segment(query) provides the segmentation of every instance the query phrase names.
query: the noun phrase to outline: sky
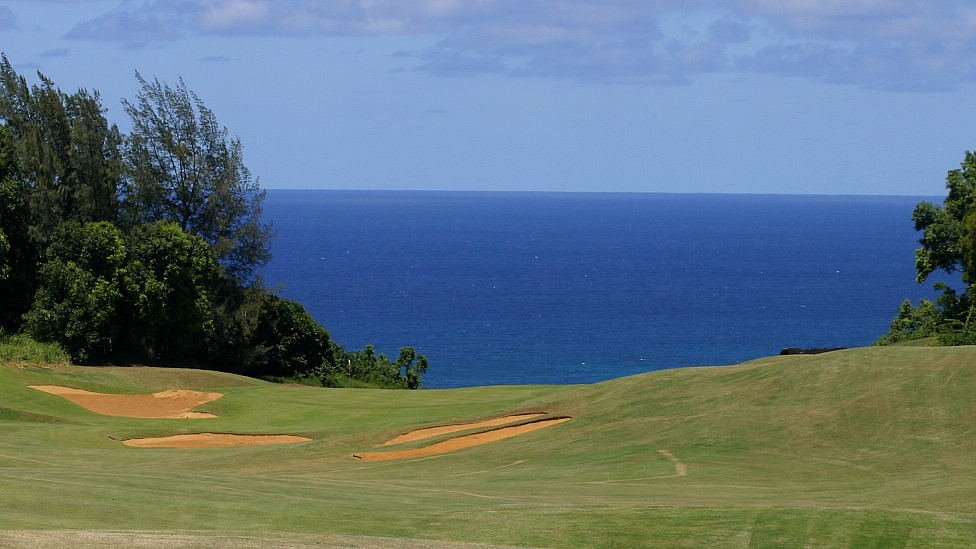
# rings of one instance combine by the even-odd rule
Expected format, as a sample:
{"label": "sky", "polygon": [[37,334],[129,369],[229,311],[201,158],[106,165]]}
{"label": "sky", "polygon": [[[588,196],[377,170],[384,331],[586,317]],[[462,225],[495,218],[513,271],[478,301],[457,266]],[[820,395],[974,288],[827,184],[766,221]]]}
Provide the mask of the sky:
{"label": "sky", "polygon": [[976,6],[971,0],[307,0],[0,1],[0,47],[19,73],[36,82],[38,70],[65,90],[99,90],[110,121],[129,128],[120,100],[137,95],[136,72],[171,84],[182,78],[244,146],[245,162],[265,188],[585,191],[944,195],[945,174],[976,146]]}

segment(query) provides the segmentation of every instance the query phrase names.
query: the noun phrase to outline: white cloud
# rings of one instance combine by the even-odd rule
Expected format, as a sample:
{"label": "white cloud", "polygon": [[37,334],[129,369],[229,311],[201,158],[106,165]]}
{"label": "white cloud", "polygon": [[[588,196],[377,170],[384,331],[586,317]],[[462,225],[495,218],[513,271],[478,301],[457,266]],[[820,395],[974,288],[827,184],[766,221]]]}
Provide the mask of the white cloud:
{"label": "white cloud", "polygon": [[207,2],[208,5],[199,16],[200,26],[204,29],[229,29],[259,25],[265,22],[272,10],[271,2],[254,0],[235,0],[220,2]]}
{"label": "white cloud", "polygon": [[[976,9],[969,0],[658,0],[418,0],[157,0],[98,15],[75,28],[68,37],[129,43],[174,40],[188,34],[253,35],[382,35],[429,34],[443,37],[439,43],[417,57],[418,68],[442,75],[460,75],[484,72],[602,82],[669,83],[686,82],[703,73],[722,71],[766,72],[883,89],[946,89],[976,80]],[[5,14],[0,8],[0,27]]]}
{"label": "white cloud", "polygon": [[183,34],[180,23],[165,15],[153,12],[121,11],[104,14],[84,22],[74,27],[66,36],[68,38],[86,40],[107,40],[119,42],[128,47],[136,47],[148,43],[174,40],[180,38]]}

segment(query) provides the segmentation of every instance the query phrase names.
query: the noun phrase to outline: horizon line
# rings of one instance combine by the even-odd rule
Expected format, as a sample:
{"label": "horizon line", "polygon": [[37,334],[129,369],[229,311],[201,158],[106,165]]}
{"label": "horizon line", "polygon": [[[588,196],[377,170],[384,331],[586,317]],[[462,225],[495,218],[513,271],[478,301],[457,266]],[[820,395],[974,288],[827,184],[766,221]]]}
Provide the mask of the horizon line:
{"label": "horizon line", "polygon": [[324,192],[350,193],[354,192],[371,193],[467,193],[502,194],[595,194],[690,195],[752,196],[815,197],[880,197],[929,198],[942,198],[942,195],[890,193],[865,194],[851,193],[804,193],[735,191],[737,192],[681,191],[629,191],[611,190],[607,191],[599,190],[545,190],[527,189],[523,190],[469,189],[363,189],[341,188],[281,187],[274,187],[268,188],[262,187],[261,191],[281,191]]}

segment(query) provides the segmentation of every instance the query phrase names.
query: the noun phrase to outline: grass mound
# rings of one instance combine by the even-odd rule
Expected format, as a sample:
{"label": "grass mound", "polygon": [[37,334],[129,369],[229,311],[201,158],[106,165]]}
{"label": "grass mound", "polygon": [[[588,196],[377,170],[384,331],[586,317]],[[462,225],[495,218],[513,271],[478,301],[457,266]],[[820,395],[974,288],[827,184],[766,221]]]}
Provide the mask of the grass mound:
{"label": "grass mound", "polygon": [[[510,386],[410,392],[282,386],[219,373],[145,368],[0,368],[0,531],[83,530],[186,534],[190,530],[197,539],[263,539],[277,531],[283,536],[368,536],[551,547],[654,545],[728,547],[836,546],[955,547],[976,545],[976,398],[976,348],[895,347],[854,349],[821,355],[773,357],[735,366],[668,370],[584,386]],[[222,392],[225,396],[207,405],[219,418],[206,420],[208,432],[247,434],[288,433],[313,439],[303,444],[197,449],[136,449],[123,446],[120,440],[190,434],[186,420],[98,416],[27,385],[64,385],[98,392],[142,393],[176,389]],[[351,456],[411,430],[539,412],[574,420],[523,435],[428,458],[397,461],[360,462]],[[404,445],[436,443],[436,438]]]}

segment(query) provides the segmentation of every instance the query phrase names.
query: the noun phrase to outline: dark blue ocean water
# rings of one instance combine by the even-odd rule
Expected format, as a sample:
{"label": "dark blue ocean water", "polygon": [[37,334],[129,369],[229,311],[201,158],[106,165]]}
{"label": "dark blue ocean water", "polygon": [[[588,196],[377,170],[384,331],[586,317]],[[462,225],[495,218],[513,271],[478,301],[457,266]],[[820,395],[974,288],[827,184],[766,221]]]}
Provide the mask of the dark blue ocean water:
{"label": "dark blue ocean water", "polygon": [[426,387],[450,387],[495,384],[592,382],[656,369],[693,365],[727,364],[779,352],[782,347],[856,346],[869,344],[883,333],[903,298],[931,297],[931,290],[914,282],[913,251],[917,244],[910,217],[917,197],[529,193],[276,191],[268,192],[264,215],[275,224],[274,258],[264,271],[266,284],[299,301],[348,349],[371,343],[391,356],[403,345],[412,345],[431,360]]}

